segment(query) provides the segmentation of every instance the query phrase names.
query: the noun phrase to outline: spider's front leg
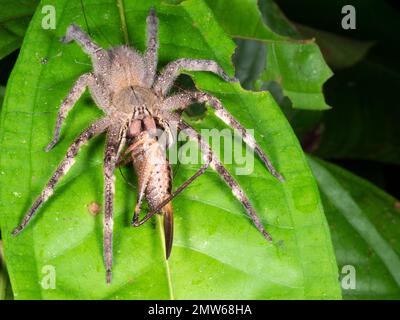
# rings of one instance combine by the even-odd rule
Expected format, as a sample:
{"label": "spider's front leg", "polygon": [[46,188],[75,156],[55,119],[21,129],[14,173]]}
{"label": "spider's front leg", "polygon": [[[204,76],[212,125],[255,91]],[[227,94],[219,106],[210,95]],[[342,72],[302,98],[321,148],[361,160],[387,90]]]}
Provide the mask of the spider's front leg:
{"label": "spider's front leg", "polygon": [[55,145],[58,142],[62,124],[68,113],[73,107],[81,96],[89,84],[94,81],[92,73],[87,73],[80,76],[66,97],[63,101],[59,109],[58,115],[56,123],[56,126],[54,130],[53,138],[50,142],[45,149],[46,152],[50,151]]}
{"label": "spider's front leg", "polygon": [[112,267],[112,259],[113,219],[114,205],[115,183],[115,178],[114,173],[118,157],[120,153],[121,149],[125,142],[126,129],[123,127],[113,127],[108,131],[104,160],[104,195],[105,199],[104,210],[104,248],[103,246],[104,253],[104,257],[106,268],[106,279],[107,283],[111,283]]}
{"label": "spider's front leg", "polygon": [[241,188],[231,175],[213,153],[208,143],[190,126],[186,122],[180,121],[178,125],[180,130],[186,133],[189,137],[197,142],[203,154],[211,154],[212,156],[210,167],[214,169],[221,177],[231,189],[234,195],[242,204],[246,210],[248,214],[257,228],[268,241],[272,241],[272,237],[270,235],[265,229],[261,221],[252,205]]}
{"label": "spider's front leg", "polygon": [[94,59],[104,58],[106,56],[107,52],[103,49],[90,38],[80,27],[75,24],[72,24],[67,28],[67,32],[65,36],[61,38],[61,42],[65,43],[69,43],[74,40],[80,45],[82,49]]}
{"label": "spider's front leg", "polygon": [[160,93],[164,96],[168,93],[174,82],[179,75],[183,70],[194,71],[205,71],[212,72],[218,75],[226,81],[231,82],[238,82],[237,78],[232,78],[227,74],[223,70],[215,61],[211,60],[193,59],[181,58],[167,64],[164,70],[156,80],[154,86],[154,92]]}
{"label": "spider's front leg", "polygon": [[166,99],[161,107],[164,111],[171,112],[175,110],[184,110],[191,104],[195,102],[204,103],[208,103],[215,111],[216,116],[218,117],[229,126],[238,131],[246,144],[259,155],[264,164],[272,175],[281,181],[285,180],[278,171],[274,167],[272,163],[259,145],[251,134],[228,112],[217,98],[205,92],[193,91],[191,92],[187,92],[180,94],[174,95]]}
{"label": "spider's front leg", "polygon": [[145,85],[149,87],[153,84],[156,73],[157,68],[158,52],[158,41],[157,37],[158,31],[158,19],[156,16],[154,8],[152,8],[147,19],[147,48],[145,54],[145,59],[147,70],[146,75],[144,81]]}
{"label": "spider's front leg", "polygon": [[14,230],[12,234],[16,235],[22,231],[26,226],[42,204],[53,194],[54,189],[58,182],[69,170],[74,163],[74,159],[78,152],[81,146],[85,144],[89,140],[93,137],[105,131],[110,122],[106,117],[97,121],[93,124],[86,130],[79,135],[79,136],[69,148],[64,158],[47,184],[45,188],[40,195],[36,200],[28,212],[19,226]]}

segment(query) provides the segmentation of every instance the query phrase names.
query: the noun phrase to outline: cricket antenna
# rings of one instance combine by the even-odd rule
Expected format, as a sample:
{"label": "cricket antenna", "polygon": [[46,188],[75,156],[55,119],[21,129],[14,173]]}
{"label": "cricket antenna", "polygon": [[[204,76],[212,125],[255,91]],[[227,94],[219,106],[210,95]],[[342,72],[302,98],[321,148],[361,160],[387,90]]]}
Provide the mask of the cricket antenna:
{"label": "cricket antenna", "polygon": [[88,23],[86,15],[84,6],[83,1],[84,0],[80,0],[82,10],[86,26],[88,34],[91,34],[88,24]]}
{"label": "cricket antenna", "polygon": [[121,175],[127,184],[133,189],[135,189],[135,186],[130,182],[128,180],[124,174],[121,169],[121,167],[118,167],[119,170]]}

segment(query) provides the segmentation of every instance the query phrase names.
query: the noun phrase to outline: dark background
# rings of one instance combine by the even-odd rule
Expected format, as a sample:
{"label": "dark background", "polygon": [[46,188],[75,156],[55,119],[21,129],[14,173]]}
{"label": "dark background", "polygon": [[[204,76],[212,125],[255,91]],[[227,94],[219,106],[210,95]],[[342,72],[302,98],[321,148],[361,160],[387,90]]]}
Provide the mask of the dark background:
{"label": "dark background", "polygon": [[[400,175],[399,165],[400,155],[399,149],[400,137],[400,105],[399,101],[400,81],[400,56],[399,51],[400,35],[400,1],[392,0],[363,0],[353,1],[331,0],[324,1],[312,0],[275,0],[288,19],[294,22],[354,39],[366,41],[375,41],[374,45],[363,60],[350,68],[342,70],[332,70],[335,74],[324,86],[326,101],[333,108],[323,113],[322,121],[326,126],[326,131],[323,135],[320,146],[314,152],[318,155],[335,163],[367,179],[396,197],[400,198],[400,190],[398,186]],[[344,30],[341,26],[341,8],[348,3],[356,8],[356,20],[357,24],[355,30]],[[340,142],[352,139],[352,135],[361,135],[360,139],[353,150],[342,151]],[[355,89],[350,92],[343,84],[350,80],[358,84]],[[347,101],[363,102],[357,108]],[[390,154],[380,153],[379,149],[390,150]],[[357,125],[358,120],[365,120],[362,126]],[[301,142],[311,143],[303,138]]]}

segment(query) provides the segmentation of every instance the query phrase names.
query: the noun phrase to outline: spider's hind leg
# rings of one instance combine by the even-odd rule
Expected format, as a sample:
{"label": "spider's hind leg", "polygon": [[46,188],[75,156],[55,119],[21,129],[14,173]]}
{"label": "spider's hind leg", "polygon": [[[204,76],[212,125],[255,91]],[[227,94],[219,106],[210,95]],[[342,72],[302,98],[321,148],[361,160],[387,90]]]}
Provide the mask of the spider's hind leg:
{"label": "spider's hind leg", "polygon": [[189,91],[181,94],[174,95],[169,97],[163,102],[162,109],[169,112],[176,111],[180,111],[186,109],[191,104],[195,102],[204,103],[208,103],[215,111],[215,115],[221,119],[226,124],[232,128],[237,130],[246,144],[257,153],[270,173],[280,181],[285,181],[281,174],[277,171],[270,160],[252,135],[228,112],[219,99],[205,92],[195,91]]}
{"label": "spider's hind leg", "polygon": [[241,188],[231,175],[225,168],[220,161],[216,158],[207,142],[190,126],[182,121],[179,125],[180,130],[184,131],[190,138],[198,142],[200,148],[203,153],[208,153],[212,154],[212,159],[210,165],[220,176],[230,188],[233,194],[242,204],[246,210],[248,214],[257,228],[267,240],[271,242],[272,238],[270,234],[266,231],[261,221],[252,205]]}

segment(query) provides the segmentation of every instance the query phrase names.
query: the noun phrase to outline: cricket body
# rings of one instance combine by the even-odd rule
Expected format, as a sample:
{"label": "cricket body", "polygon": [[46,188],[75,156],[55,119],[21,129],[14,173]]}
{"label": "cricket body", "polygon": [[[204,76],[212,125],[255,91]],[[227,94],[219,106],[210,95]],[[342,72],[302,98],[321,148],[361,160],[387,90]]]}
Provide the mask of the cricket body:
{"label": "cricket body", "polygon": [[[215,110],[215,114],[227,125],[240,133],[244,142],[255,151],[273,176],[282,181],[282,176],[277,172],[264,152],[255,140],[241,124],[228,112],[217,98],[205,92],[195,91],[185,91],[178,94],[169,95],[171,87],[182,70],[213,72],[225,81],[236,82],[237,80],[228,76],[215,61],[209,60],[182,58],[168,63],[161,72],[157,75],[158,43],[158,20],[155,14],[155,9],[151,9],[147,21],[147,48],[143,55],[126,45],[104,50],[75,24],[70,25],[62,42],[67,43],[74,41],[92,58],[93,70],[80,76],[62,102],[59,110],[53,137],[45,150],[50,151],[58,142],[62,124],[67,115],[83,93],[87,87],[97,106],[104,111],[105,115],[93,123],[77,137],[69,147],[64,158],[17,228],[13,230],[13,235],[19,234],[53,193],[57,184],[73,165],[80,148],[97,135],[106,133],[106,142],[104,160],[104,226],[103,247],[107,283],[111,282],[113,256],[112,251],[115,177],[114,172],[127,143],[125,154],[130,155],[138,176],[139,183],[137,203],[132,224],[139,227],[159,211],[164,218],[164,228],[167,258],[171,252],[173,233],[173,224],[171,199],[183,190],[209,167],[217,172],[233,192],[234,196],[240,201],[256,227],[267,240],[272,240],[242,189],[212,151],[208,143],[188,124],[181,119],[181,112],[193,103],[205,103]],[[172,145],[175,131],[182,131],[191,139],[197,142],[204,158],[204,164],[193,176],[173,192],[171,192],[171,173],[164,149]],[[139,215],[143,198],[147,198],[151,211],[140,220]],[[156,134],[158,130],[163,131],[161,135]]]}
{"label": "cricket body", "polygon": [[[144,194],[151,210],[155,212],[159,210],[163,217],[164,222],[164,226],[166,257],[168,258],[171,252],[173,236],[173,210],[171,200],[172,196],[171,192],[172,186],[172,173],[170,165],[167,159],[165,149],[153,135],[147,131],[143,131],[135,139],[133,143],[124,153],[129,153],[138,178],[138,185],[139,195],[134,214],[133,225],[139,225],[138,220],[138,216],[141,210],[141,206]],[[167,204],[162,205],[163,201]]]}

